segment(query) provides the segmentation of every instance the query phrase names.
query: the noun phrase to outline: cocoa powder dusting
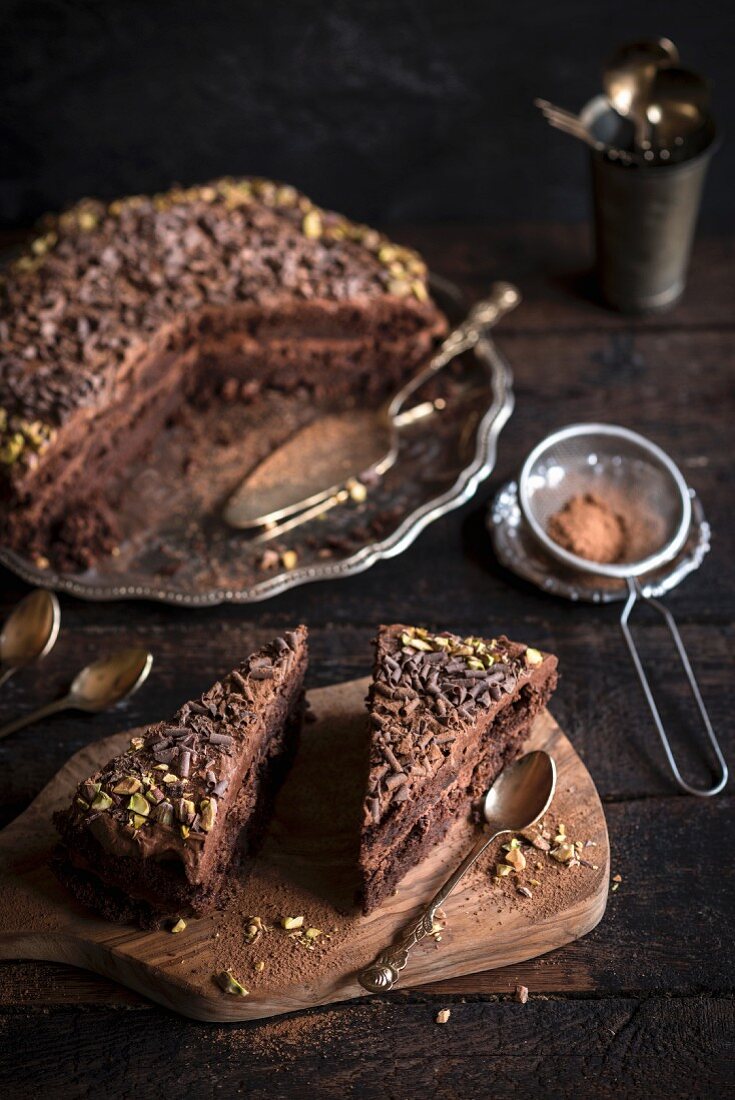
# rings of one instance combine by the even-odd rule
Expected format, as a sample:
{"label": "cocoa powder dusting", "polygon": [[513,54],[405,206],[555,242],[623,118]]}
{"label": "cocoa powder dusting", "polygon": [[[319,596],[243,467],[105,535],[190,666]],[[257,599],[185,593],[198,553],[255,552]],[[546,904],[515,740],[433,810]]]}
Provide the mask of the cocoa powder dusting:
{"label": "cocoa powder dusting", "polygon": [[607,564],[621,560],[624,555],[627,539],[627,528],[626,519],[611,507],[606,500],[594,493],[575,494],[549,519],[547,529],[549,536],[564,549],[584,559]]}

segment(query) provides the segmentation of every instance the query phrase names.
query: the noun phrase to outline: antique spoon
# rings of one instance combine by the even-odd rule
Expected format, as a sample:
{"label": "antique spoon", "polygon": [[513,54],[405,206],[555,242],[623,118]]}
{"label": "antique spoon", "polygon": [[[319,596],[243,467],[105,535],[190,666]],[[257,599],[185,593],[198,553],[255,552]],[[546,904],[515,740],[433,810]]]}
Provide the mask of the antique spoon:
{"label": "antique spoon", "polygon": [[410,950],[422,939],[432,931],[436,911],[446,900],[463,877],[489,845],[500,835],[527,829],[545,814],[552,800],[556,783],[556,767],[553,759],[546,751],[536,750],[525,755],[504,769],[486,794],[482,810],[489,830],[480,837],[457,869],[445,883],[423,911],[421,916],[407,927],[395,944],[359,975],[360,984],[370,992],[382,992],[392,989],[407,964]]}
{"label": "antique spoon", "polygon": [[650,87],[647,115],[649,121],[655,128],[657,143],[664,148],[682,142],[704,126],[709,108],[710,96],[707,82],[695,72],[677,67],[669,67],[658,70]]}
{"label": "antique spoon", "polygon": [[136,691],[147,678],[153,661],[152,654],[141,648],[130,648],[118,652],[94,662],[82,669],[75,677],[68,693],[62,698],[44,706],[0,728],[0,739],[50,715],[66,709],[75,709],[92,713],[101,711],[118,703]]}
{"label": "antique spoon", "polygon": [[55,594],[44,589],[37,589],[25,596],[14,609],[6,621],[0,634],[0,686],[4,683],[19,669],[27,666],[45,657],[52,649],[57,639],[60,623],[60,606]]}

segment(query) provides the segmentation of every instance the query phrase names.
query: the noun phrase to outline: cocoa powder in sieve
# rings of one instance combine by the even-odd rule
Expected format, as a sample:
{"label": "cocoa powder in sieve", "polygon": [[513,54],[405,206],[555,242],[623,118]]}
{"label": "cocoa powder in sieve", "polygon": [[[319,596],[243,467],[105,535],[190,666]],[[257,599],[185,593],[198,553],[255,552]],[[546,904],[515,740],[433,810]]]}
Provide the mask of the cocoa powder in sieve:
{"label": "cocoa powder in sieve", "polygon": [[624,558],[628,539],[627,520],[611,507],[606,500],[593,492],[573,495],[548,521],[547,530],[550,537],[563,548],[579,557],[592,561],[607,564],[619,561]]}

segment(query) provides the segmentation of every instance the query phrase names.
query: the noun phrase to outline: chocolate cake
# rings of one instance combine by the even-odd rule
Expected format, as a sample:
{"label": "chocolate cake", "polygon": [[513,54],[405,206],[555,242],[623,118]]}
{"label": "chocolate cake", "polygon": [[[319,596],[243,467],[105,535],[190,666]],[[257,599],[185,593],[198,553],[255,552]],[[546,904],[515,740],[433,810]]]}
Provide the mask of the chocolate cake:
{"label": "chocolate cake", "polygon": [[62,536],[90,550],[83,562],[115,547],[114,503],[106,495],[111,477],[146,449],[183,402],[196,403],[202,390],[224,392],[227,401],[256,401],[265,387],[292,393],[321,407],[379,401],[418,368],[447,324],[428,292],[426,266],[415,252],[396,245],[376,231],[320,209],[294,188],[264,180],[227,178],[204,186],[106,203],[85,200],[61,216],[46,218],[40,234],[0,279],[0,519],[3,542],[26,555],[49,556]]}
{"label": "chocolate cake", "polygon": [[303,708],[303,681],[307,663],[306,627],[300,627],[261,649],[214,685],[199,699],[185,703],[169,722],[159,722],[131,741],[130,748],[78,786],[69,809],[54,816],[63,841],[55,863],[56,872],[79,898],[114,919],[136,919],[147,925],[167,916],[202,915],[215,906],[237,847],[246,851],[256,846],[268,817],[272,799],[296,752]]}
{"label": "chocolate cake", "polygon": [[537,713],[546,704],[557,683],[557,658],[501,636],[496,639],[464,638],[445,632],[436,634],[408,625],[381,626],[377,640],[374,674],[367,701],[370,727],[370,753],[360,852],[361,900],[365,913],[372,911],[393,891],[404,874],[430,851],[457,818],[467,815],[508,761],[518,755]]}

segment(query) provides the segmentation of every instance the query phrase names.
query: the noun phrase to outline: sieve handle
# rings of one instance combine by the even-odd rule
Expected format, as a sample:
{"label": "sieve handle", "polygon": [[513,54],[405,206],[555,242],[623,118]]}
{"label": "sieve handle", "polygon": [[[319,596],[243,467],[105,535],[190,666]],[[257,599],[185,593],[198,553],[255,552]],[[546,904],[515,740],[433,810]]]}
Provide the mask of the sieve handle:
{"label": "sieve handle", "polygon": [[[636,579],[628,578],[629,595],[621,615],[621,628],[663,746],[671,770],[678,785],[689,794],[705,797],[716,795],[724,788],[728,780],[728,769],[702,697],[701,692],[674,618],[667,608],[657,599],[645,595]],[[706,732],[719,764],[719,781],[708,789],[693,787],[683,779],[675,758],[629,625],[630,616],[639,597],[655,608],[664,620],[673,639],[683,668],[696,703]]]}

